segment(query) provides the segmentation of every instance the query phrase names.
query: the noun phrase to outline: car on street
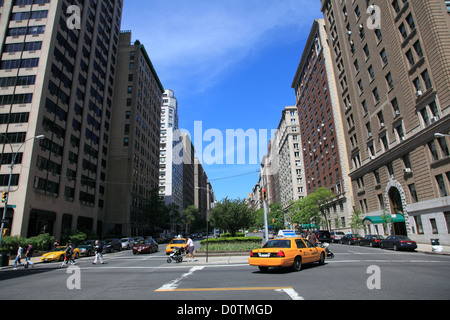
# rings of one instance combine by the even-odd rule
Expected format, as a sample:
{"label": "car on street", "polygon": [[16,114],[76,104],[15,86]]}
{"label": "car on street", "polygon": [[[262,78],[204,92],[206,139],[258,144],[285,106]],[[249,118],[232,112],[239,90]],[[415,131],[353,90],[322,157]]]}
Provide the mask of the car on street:
{"label": "car on street", "polygon": [[340,231],[331,231],[330,234],[333,244],[335,242],[337,242],[344,236],[344,232]]}
{"label": "car on street", "polygon": [[[53,250],[49,252],[44,254],[41,257],[41,261],[43,262],[58,261],[64,261],[65,255],[66,246],[58,246]],[[78,259],[80,255],[80,249],[76,248],[72,250],[74,251],[73,256],[74,258]]]}
{"label": "car on street", "polygon": [[381,241],[380,246],[383,249],[389,248],[393,248],[395,251],[400,250],[407,250],[414,251],[417,247],[417,246],[416,242],[403,235],[392,235]]}
{"label": "car on street", "polygon": [[331,241],[331,235],[329,231],[327,230],[318,230],[316,231],[315,231],[317,238],[319,241],[320,242],[325,242],[330,243]]}
{"label": "car on street", "polygon": [[361,239],[363,238],[361,235],[357,234],[347,234],[343,236],[339,241],[340,244],[345,244],[352,245],[358,244]]}
{"label": "car on street", "polygon": [[326,252],[324,248],[314,246],[306,239],[298,237],[288,237],[284,238],[277,238],[266,242],[262,248],[252,250],[248,261],[251,266],[257,266],[261,272],[266,272],[271,267],[290,267],[295,271],[301,270],[303,264],[317,262],[322,265],[325,263],[326,256]]}
{"label": "car on street", "polygon": [[80,254],[86,256],[90,256],[94,254],[95,252],[94,248],[95,242],[94,240],[88,240],[84,241],[76,247],[80,250]]}
{"label": "car on street", "polygon": [[371,234],[367,235],[359,241],[359,245],[362,246],[367,246],[367,245],[371,247],[379,247],[382,240],[384,240],[384,237],[380,235],[374,235]]}
{"label": "car on street", "polygon": [[103,252],[108,253],[112,253],[116,251],[121,251],[122,249],[121,239],[111,238],[109,239],[104,239],[106,240],[102,241],[103,247]]}
{"label": "car on street", "polygon": [[158,245],[155,240],[151,239],[144,239],[146,240],[141,240],[137,243],[134,244],[133,247],[132,251],[134,255],[140,253],[153,253],[158,251]]}
{"label": "car on street", "polygon": [[131,249],[135,243],[135,240],[133,238],[129,238],[125,237],[127,238],[121,238],[121,240],[122,250]]}
{"label": "car on street", "polygon": [[183,248],[185,247],[187,243],[187,239],[185,238],[178,237],[173,239],[169,242],[169,243],[166,248],[166,255],[170,255],[173,251],[174,248]]}

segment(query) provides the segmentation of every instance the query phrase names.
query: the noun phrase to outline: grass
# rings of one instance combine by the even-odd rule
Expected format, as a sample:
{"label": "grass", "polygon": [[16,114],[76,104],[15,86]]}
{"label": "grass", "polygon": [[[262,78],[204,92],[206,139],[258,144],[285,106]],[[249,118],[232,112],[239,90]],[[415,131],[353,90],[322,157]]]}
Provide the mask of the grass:
{"label": "grass", "polygon": [[[250,251],[254,249],[261,248],[261,244],[253,242],[226,242],[224,243],[208,243],[208,250],[211,251]],[[206,243],[202,243],[200,250],[206,250]]]}

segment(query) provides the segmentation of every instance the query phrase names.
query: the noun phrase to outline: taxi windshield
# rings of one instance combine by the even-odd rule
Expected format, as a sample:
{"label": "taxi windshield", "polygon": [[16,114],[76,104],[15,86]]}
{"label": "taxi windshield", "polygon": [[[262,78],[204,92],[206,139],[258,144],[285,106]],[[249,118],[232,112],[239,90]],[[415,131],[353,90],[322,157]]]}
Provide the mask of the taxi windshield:
{"label": "taxi windshield", "polygon": [[264,244],[263,248],[291,248],[291,241],[289,240],[270,240]]}

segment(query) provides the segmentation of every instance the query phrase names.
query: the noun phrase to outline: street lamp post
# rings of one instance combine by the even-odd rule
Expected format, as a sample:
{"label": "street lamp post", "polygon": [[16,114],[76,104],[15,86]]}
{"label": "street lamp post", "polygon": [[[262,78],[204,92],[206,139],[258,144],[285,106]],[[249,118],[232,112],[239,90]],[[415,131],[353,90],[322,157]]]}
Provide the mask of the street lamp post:
{"label": "street lamp post", "polygon": [[1,223],[0,238],[0,246],[1,248],[2,236],[3,238],[4,223],[6,216],[8,206],[9,194],[10,190],[13,171],[13,169],[18,154],[23,145],[29,141],[35,139],[42,139],[46,137],[44,135],[40,135],[32,137],[26,140],[19,146],[18,150],[14,153],[11,142],[8,139],[5,135],[1,134],[0,135],[1,135],[5,138],[10,146],[11,150],[11,154],[14,154],[11,161],[9,178],[8,182],[6,199],[5,200],[3,214]]}
{"label": "street lamp post", "polygon": [[[206,263],[208,263],[208,257],[209,249],[208,251],[209,237],[209,215],[210,207],[208,207],[206,217]],[[203,189],[210,193],[213,193],[213,191],[208,189],[209,188],[199,187],[194,187],[199,190],[202,189]]]}
{"label": "street lamp post", "polygon": [[449,134],[435,133],[434,136],[437,137],[449,137],[450,135]]}

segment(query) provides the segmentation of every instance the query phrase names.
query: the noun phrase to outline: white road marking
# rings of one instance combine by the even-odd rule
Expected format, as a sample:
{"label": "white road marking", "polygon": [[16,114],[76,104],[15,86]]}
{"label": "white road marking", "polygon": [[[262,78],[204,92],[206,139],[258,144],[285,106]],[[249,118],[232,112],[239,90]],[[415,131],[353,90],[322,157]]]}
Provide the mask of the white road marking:
{"label": "white road marking", "polygon": [[284,292],[289,295],[292,300],[304,300],[304,298],[297,293],[294,289],[290,288],[285,288],[281,289],[277,289],[274,291],[283,292]]}
{"label": "white road marking", "polygon": [[165,284],[155,291],[168,291],[176,289],[181,281],[192,274],[196,271],[198,270],[202,270],[204,267],[205,266],[197,266],[192,268],[186,273],[185,273],[180,277]]}

